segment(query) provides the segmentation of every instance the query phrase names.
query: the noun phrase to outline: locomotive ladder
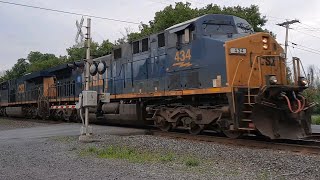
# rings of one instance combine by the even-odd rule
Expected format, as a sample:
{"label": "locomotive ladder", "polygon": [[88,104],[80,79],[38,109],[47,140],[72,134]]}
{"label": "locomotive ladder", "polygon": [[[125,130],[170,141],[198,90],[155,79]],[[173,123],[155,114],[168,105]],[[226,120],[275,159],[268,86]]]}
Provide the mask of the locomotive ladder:
{"label": "locomotive ladder", "polygon": [[252,111],[256,101],[256,97],[257,97],[260,90],[260,88],[256,87],[258,88],[250,88],[250,90],[248,90],[245,88],[243,89],[244,93],[244,101],[242,106],[238,108],[240,108],[241,109],[239,121],[239,128],[237,129],[246,130],[255,130],[253,125],[252,116]]}
{"label": "locomotive ladder", "polygon": [[[254,66],[255,68],[255,63],[257,60],[259,64],[260,78],[259,76],[260,83],[261,85],[262,77],[260,58],[259,59],[257,55],[251,67],[251,69],[248,80],[247,87],[236,87],[234,86],[234,82],[236,78],[240,64],[245,60],[241,58],[237,65],[235,73],[233,78],[232,85],[232,90],[233,108],[234,112],[237,112],[238,116],[239,117],[236,117],[237,124],[237,128],[241,130],[255,130],[253,125],[252,116],[252,112],[256,97],[257,97],[260,89],[260,87],[250,87],[251,75],[252,77]],[[240,103],[235,101],[235,88],[236,88],[243,94],[244,98],[243,97],[243,102]]]}

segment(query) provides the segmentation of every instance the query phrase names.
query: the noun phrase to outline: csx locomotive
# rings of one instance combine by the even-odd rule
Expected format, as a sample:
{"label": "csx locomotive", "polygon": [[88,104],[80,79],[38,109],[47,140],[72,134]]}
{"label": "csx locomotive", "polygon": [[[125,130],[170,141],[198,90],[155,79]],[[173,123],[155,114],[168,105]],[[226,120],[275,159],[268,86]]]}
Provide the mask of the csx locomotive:
{"label": "csx locomotive", "polygon": [[[270,34],[261,32],[255,34],[250,24],[245,20],[235,16],[227,15],[209,14],[175,25],[159,33],[131,42],[120,45],[114,48],[111,54],[93,60],[90,66],[90,89],[98,92],[98,106],[90,109],[90,119],[100,121],[133,124],[154,124],[162,130],[166,131],[177,128],[183,128],[196,135],[207,128],[224,133],[228,137],[236,138],[245,133],[261,134],[272,139],[284,138],[289,139],[303,138],[311,133],[310,114],[313,104],[307,101],[302,94],[303,90],[307,88],[307,82],[301,75],[300,69],[301,64],[299,59],[294,58],[294,85],[290,85],[287,79],[285,55],[282,48]],[[39,72],[26,75],[20,78],[0,83],[1,114],[9,116],[34,117],[50,117],[68,120],[77,119],[78,113],[74,106],[78,101],[79,94],[83,89],[84,80],[83,73],[84,65],[83,61],[62,65]],[[110,93],[110,103],[104,100],[106,93]]]}

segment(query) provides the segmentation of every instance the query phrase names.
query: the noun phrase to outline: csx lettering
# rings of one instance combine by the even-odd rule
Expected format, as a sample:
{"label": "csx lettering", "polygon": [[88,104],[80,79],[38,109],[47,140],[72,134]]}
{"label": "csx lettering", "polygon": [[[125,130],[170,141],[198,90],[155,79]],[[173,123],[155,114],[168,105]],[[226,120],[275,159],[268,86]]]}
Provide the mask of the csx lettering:
{"label": "csx lettering", "polygon": [[191,52],[189,48],[187,51],[181,50],[182,51],[177,51],[175,56],[175,60],[179,62],[181,61],[190,60],[191,58]]}
{"label": "csx lettering", "polygon": [[261,64],[261,65],[270,66],[275,66],[275,59],[273,58],[264,58],[266,59],[262,59]]}

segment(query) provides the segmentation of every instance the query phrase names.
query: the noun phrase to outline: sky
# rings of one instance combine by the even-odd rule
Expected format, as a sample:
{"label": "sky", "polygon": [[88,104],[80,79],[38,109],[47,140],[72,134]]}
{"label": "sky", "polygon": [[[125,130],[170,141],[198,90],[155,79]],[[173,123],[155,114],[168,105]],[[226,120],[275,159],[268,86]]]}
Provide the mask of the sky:
{"label": "sky", "polygon": [[[64,14],[0,3],[0,67],[0,71],[8,69],[14,65],[19,58],[26,58],[30,51],[39,51],[43,53],[52,53],[58,55],[66,55],[66,48],[70,47],[75,44],[75,37],[77,29],[75,24],[76,20],[80,20],[82,16]],[[261,14],[266,16],[269,22],[263,27],[275,33],[279,43],[284,44],[285,34],[285,28],[275,25],[286,20],[297,19],[301,22],[293,25],[289,32],[289,41],[298,44],[297,48],[290,47],[288,53],[288,58],[294,57],[300,57],[305,67],[312,64],[320,66],[320,24],[320,0],[308,0],[308,2],[297,0],[235,0],[189,0],[193,7],[201,8],[207,4],[211,3],[223,6],[233,6],[238,5],[243,6],[258,5],[260,9]],[[80,0],[7,0],[11,2],[80,13],[117,19],[134,22],[142,22],[146,23],[154,18],[155,13],[170,4],[174,4],[175,0],[119,0],[115,1],[93,0],[88,1]],[[93,18],[92,21],[92,36],[94,41],[101,42],[105,39],[113,41],[124,36],[126,27],[133,31],[138,31],[138,25]],[[314,53],[306,51],[310,51],[318,50]],[[297,49],[298,47],[306,50]]]}

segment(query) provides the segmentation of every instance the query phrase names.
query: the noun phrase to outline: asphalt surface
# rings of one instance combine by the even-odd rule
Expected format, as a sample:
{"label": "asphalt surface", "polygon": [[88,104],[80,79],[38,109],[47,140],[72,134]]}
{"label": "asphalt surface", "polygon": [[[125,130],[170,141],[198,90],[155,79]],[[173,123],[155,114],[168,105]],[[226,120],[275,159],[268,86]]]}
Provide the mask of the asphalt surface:
{"label": "asphalt surface", "polygon": [[[64,124],[56,124],[38,127],[12,129],[10,130],[6,130],[0,131],[0,141],[21,140],[39,138],[45,138],[59,136],[73,136],[80,135],[80,132],[81,124],[76,124],[72,123],[68,124],[66,123],[62,123]],[[145,130],[141,129],[130,128],[120,127],[108,126],[92,125],[94,135],[95,134],[121,135],[125,136],[128,135],[139,135],[145,134]]]}
{"label": "asphalt surface", "polygon": [[320,125],[312,125],[312,132],[315,133],[320,133]]}

